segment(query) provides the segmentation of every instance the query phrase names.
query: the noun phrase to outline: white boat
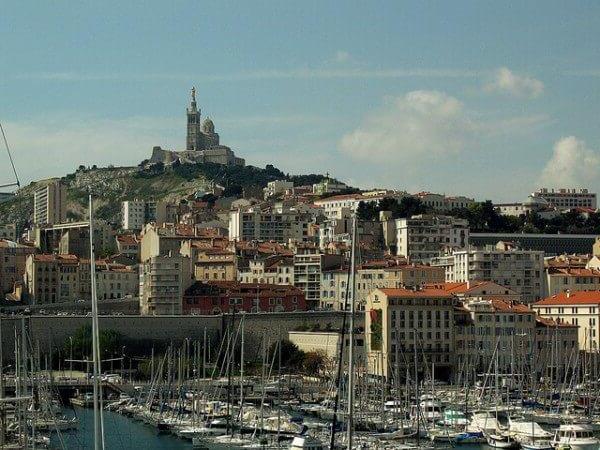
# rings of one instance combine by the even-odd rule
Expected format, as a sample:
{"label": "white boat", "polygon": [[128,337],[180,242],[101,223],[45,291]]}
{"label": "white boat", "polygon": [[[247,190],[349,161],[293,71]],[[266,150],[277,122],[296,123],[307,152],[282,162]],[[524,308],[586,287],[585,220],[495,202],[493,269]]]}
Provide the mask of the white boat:
{"label": "white boat", "polygon": [[524,439],[525,440],[532,439],[530,440],[544,439],[549,440],[553,435],[553,434],[545,430],[535,421],[528,421],[521,419],[517,419],[509,418],[509,432],[518,440]]}
{"label": "white boat", "polygon": [[485,433],[490,434],[496,433],[496,430],[502,430],[502,427],[496,418],[492,413],[488,412],[478,412],[474,413],[469,424],[467,428],[468,431],[480,431]]}
{"label": "white boat", "polygon": [[504,449],[516,448],[519,445],[517,441],[512,438],[508,433],[495,433],[491,434],[486,434],[487,443],[490,447]]}
{"label": "white boat", "polygon": [[289,447],[289,450],[326,450],[322,442],[317,439],[311,436],[296,436],[292,441]]}
{"label": "white boat", "polygon": [[572,424],[570,425],[560,425],[555,434],[551,442],[553,447],[558,449],[568,447],[572,450],[598,450],[600,444],[600,440],[593,436],[593,428],[588,425],[578,424]]}

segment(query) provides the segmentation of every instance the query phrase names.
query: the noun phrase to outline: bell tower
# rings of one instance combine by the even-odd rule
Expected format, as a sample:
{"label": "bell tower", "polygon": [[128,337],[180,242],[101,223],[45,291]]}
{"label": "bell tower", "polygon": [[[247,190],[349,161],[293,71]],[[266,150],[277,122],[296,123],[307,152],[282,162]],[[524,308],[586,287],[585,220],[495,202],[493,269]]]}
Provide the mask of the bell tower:
{"label": "bell tower", "polygon": [[191,92],[191,101],[190,106],[187,110],[187,127],[186,150],[199,150],[201,127],[200,118],[201,120],[201,111],[197,108],[195,87],[192,87]]}

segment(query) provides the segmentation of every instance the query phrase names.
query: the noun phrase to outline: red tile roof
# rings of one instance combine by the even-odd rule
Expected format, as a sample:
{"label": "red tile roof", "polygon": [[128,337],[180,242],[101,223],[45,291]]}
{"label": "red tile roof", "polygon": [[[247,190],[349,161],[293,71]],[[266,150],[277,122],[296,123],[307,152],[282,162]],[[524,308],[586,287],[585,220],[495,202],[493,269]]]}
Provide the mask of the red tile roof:
{"label": "red tile roof", "polygon": [[564,268],[558,267],[550,267],[548,270],[548,274],[551,276],[570,276],[574,277],[585,276],[600,276],[600,270],[592,269],[588,269],[580,267],[568,267]]}
{"label": "red tile roof", "polygon": [[575,292],[562,292],[534,303],[534,306],[557,305],[578,305],[585,304],[600,305],[600,291],[577,291]]}
{"label": "red tile roof", "polygon": [[430,288],[425,288],[417,290],[406,289],[402,288],[381,288],[379,290],[389,297],[437,297],[452,298],[452,295],[446,291],[442,289]]}

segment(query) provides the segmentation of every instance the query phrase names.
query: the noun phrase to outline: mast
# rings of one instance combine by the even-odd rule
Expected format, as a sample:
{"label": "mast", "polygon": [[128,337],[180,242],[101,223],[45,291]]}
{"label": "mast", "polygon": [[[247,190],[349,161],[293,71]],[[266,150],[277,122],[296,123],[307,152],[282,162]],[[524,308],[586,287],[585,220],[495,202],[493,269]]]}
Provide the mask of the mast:
{"label": "mast", "polygon": [[356,280],[355,273],[355,264],[357,232],[356,213],[353,214],[352,230],[351,266],[351,286],[350,309],[349,338],[348,361],[348,379],[347,392],[348,396],[347,431],[347,449],[351,450],[353,441],[353,413],[354,391],[353,387],[354,381],[354,322],[355,302],[356,298],[355,291]]}
{"label": "mast", "polygon": [[240,406],[239,411],[240,431],[240,435],[243,435],[243,413],[244,391],[244,349],[245,345],[244,326],[244,322],[246,316],[242,315],[241,320],[241,338],[240,361]]}
{"label": "mast", "polygon": [[[0,399],[4,399],[5,394],[4,385],[3,362],[3,350],[2,346],[3,342],[2,337],[2,320],[0,315]],[[5,436],[5,425],[4,402],[0,406],[0,446],[4,446]]]}
{"label": "mast", "polygon": [[94,450],[105,449],[104,440],[103,414],[102,407],[102,391],[100,383],[101,370],[100,363],[99,328],[98,330],[98,311],[96,285],[95,264],[93,237],[93,203],[92,196],[90,193],[89,198],[89,229],[91,288],[92,314],[92,343],[93,365],[93,391],[94,397],[93,401],[94,411]]}

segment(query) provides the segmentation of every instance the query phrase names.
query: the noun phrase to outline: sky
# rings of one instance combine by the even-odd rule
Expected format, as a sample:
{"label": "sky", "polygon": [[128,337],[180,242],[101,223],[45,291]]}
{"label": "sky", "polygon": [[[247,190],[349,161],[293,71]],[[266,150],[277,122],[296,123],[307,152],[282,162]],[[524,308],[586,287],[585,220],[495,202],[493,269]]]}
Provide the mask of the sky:
{"label": "sky", "polygon": [[[0,17],[0,116],[22,183],[72,172],[78,165],[133,165],[150,156],[153,145],[176,150],[185,147],[185,111],[193,85],[203,114],[212,118],[222,142],[254,166],[273,164],[288,173],[326,173],[361,188],[393,188],[415,192],[423,190],[500,201],[519,201],[541,186],[600,189],[600,45],[600,1],[452,1],[265,1],[96,1],[58,2],[3,1]],[[4,151],[0,153],[0,185],[14,180]]]}

